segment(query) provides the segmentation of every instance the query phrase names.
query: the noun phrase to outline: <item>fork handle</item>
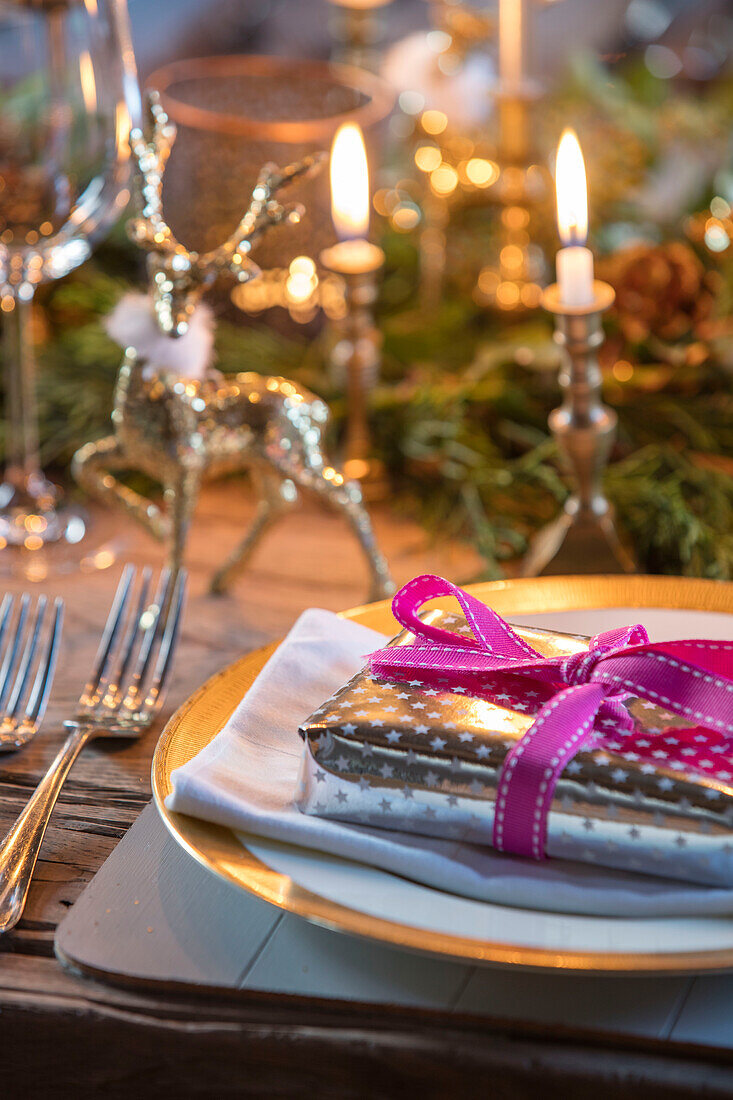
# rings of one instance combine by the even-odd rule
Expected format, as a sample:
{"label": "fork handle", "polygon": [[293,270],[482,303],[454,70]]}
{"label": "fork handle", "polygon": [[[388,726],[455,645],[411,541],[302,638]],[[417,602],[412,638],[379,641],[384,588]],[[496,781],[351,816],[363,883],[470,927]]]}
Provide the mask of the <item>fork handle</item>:
{"label": "fork handle", "polygon": [[16,926],[22,914],[37,858],[50,817],[64,782],[77,756],[96,731],[91,727],[73,729],[32,796],[7,835],[0,843],[0,934]]}

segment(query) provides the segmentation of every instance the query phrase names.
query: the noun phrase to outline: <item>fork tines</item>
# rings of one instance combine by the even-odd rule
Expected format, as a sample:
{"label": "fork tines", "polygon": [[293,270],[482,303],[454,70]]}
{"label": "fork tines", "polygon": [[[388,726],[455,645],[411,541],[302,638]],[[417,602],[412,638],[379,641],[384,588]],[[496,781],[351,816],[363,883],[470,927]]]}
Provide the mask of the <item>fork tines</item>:
{"label": "fork tines", "polygon": [[31,738],[38,728],[44,716],[53,681],[62,632],[64,607],[63,600],[57,598],[51,603],[45,595],[40,595],[33,609],[31,596],[26,593],[18,598],[7,593],[0,604],[0,751],[10,751],[21,747]]}
{"label": "fork tines", "polygon": [[179,632],[186,591],[186,571],[163,570],[153,591],[152,570],[144,567],[139,578],[136,568],[128,564],[122,573],[95,660],[93,672],[80,697],[77,719],[102,723],[113,721],[115,726],[150,720],[163,702]]}

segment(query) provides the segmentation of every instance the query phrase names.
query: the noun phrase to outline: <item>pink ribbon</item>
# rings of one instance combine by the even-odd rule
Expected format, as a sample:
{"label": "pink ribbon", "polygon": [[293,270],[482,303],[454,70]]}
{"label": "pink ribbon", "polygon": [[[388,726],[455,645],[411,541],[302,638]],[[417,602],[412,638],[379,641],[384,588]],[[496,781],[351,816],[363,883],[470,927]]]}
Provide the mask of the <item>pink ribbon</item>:
{"label": "pink ribbon", "polygon": [[[700,726],[717,731],[729,744],[733,742],[733,644],[700,639],[650,644],[645,628],[639,625],[602,632],[591,640],[589,651],[547,659],[533,649],[500,616],[475,597],[439,576],[423,575],[406,584],[393,598],[393,612],[397,620],[416,636],[413,644],[387,647],[371,655],[371,672],[380,677],[404,681],[408,674],[420,674],[421,682],[446,685],[482,698],[496,696],[497,672],[517,684],[516,677],[528,678],[538,685],[549,685],[549,695],[526,734],[515,744],[504,761],[497,790],[493,840],[496,849],[538,859],[545,858],[547,817],[557,782],[564,768],[592,737],[597,717],[611,716],[630,733],[634,725],[622,701],[630,696],[644,698]],[[456,596],[474,636],[470,638],[420,620],[418,613],[428,599],[449,595]]]}

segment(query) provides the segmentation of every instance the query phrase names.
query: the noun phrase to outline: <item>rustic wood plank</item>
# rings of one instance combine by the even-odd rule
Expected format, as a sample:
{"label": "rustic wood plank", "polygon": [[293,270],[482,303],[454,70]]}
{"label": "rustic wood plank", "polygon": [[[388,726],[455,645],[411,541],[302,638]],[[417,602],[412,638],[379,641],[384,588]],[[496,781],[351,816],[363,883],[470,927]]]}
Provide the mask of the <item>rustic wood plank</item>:
{"label": "rustic wood plank", "polygon": [[610,1043],[602,1048],[523,1030],[486,1032],[443,1025],[426,1027],[415,1008],[410,1021],[397,1021],[383,1009],[379,1017],[348,1022],[291,1004],[275,1018],[264,1003],[248,1018],[221,1011],[216,1016],[206,1004],[186,1018],[166,1014],[172,1005],[159,1001],[154,1014],[111,1003],[51,996],[32,1007],[22,1000],[15,1005],[9,994],[3,1024],[3,1081],[10,1097],[69,1097],[103,1095],[110,1100],[174,1095],[188,1097],[276,1097],[317,1096],[321,1100],[355,1100],[359,1097],[401,1098],[418,1095],[433,1100],[458,1095],[488,1095],[503,1100],[534,1100],[539,1093],[548,1100],[578,1100],[593,1095],[596,1100],[670,1100],[701,1095],[721,1099],[730,1097],[730,1067],[710,1063],[698,1050],[694,1061],[689,1057],[664,1058],[662,1052],[623,1048]]}

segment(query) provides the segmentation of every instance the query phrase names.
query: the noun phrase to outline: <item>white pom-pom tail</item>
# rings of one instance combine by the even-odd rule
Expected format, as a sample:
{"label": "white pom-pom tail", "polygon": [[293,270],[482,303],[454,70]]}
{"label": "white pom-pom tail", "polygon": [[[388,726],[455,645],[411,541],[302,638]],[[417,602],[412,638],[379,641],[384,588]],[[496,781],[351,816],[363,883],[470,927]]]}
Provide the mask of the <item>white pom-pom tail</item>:
{"label": "white pom-pom tail", "polygon": [[123,296],[106,320],[106,332],[123,348],[132,347],[145,362],[145,375],[166,371],[188,380],[201,380],[211,371],[214,355],[214,319],[212,311],[208,305],[201,303],[195,309],[186,334],[180,337],[171,337],[161,332],[157,324],[150,295],[132,292]]}

